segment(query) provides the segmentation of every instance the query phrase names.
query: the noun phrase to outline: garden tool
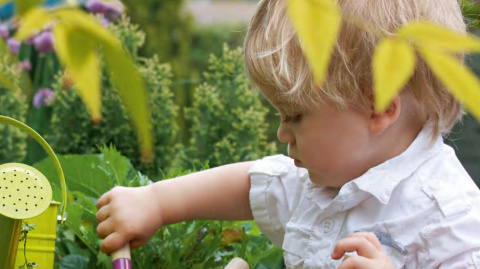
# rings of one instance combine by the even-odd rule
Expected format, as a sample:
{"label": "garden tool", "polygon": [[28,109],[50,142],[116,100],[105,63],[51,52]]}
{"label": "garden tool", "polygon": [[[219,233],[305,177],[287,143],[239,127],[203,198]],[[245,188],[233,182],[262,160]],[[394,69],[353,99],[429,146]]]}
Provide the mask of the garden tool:
{"label": "garden tool", "polygon": [[[120,249],[113,253],[112,252],[113,269],[131,269],[131,258],[129,245],[127,244]],[[226,269],[248,269],[250,268],[246,261],[240,258],[234,258],[229,262],[225,268]]]}
{"label": "garden tool", "polygon": [[132,268],[131,264],[131,260],[130,249],[129,244],[126,244],[125,246],[113,253],[112,252],[113,269],[130,269]]}
{"label": "garden tool", "polygon": [[[36,218],[38,218],[47,212],[48,219],[40,218],[39,226],[47,226],[45,230],[50,230],[50,236],[42,235],[36,235],[42,241],[48,240],[54,246],[31,246],[37,254],[36,263],[42,268],[53,268],[55,241],[57,218],[57,207],[60,203],[52,202],[52,190],[48,179],[40,172],[36,169],[27,165],[19,163],[0,164],[0,268],[13,269],[15,266],[16,257],[22,225],[22,220]],[[41,145],[53,161],[61,183],[61,187],[63,194],[63,204],[60,223],[63,224],[66,205],[66,186],[63,171],[57,158],[53,151],[48,144],[39,134],[29,127],[21,122],[5,116],[0,116],[0,122],[14,126],[27,133]],[[44,231],[45,227],[40,230]],[[38,261],[40,259],[43,263]]]}

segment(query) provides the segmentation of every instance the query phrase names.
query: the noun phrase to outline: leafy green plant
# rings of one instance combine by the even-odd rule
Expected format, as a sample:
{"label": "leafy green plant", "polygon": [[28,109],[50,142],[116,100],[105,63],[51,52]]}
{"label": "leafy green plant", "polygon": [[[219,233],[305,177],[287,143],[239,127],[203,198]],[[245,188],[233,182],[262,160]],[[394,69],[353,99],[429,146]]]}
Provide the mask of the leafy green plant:
{"label": "leafy green plant", "polygon": [[78,92],[73,90],[66,80],[65,76],[61,74],[57,75],[54,85],[55,100],[52,105],[51,127],[46,136],[55,151],[61,154],[71,154],[94,153],[98,152],[97,145],[108,144],[113,144],[118,150],[131,159],[136,167],[155,177],[160,171],[166,169],[170,164],[174,152],[178,129],[176,122],[177,107],[173,104],[173,95],[170,88],[171,82],[171,70],[169,64],[160,64],[156,57],[148,59],[137,57],[138,49],[143,45],[144,35],[136,26],[131,24],[126,16],[119,23],[110,25],[111,29],[137,60],[139,70],[146,83],[149,99],[149,106],[151,107],[152,131],[155,142],[154,148],[155,158],[152,163],[147,165],[142,162],[133,127],[128,122],[128,115],[115,88],[105,77],[102,82],[103,93],[102,98],[102,122],[98,124],[92,123],[89,119],[88,110],[84,107]]}
{"label": "leafy green plant", "polygon": [[[29,1],[21,1],[15,0],[16,12],[21,21],[20,26],[15,35],[15,39],[11,39],[19,47],[19,41],[23,41],[44,30],[43,27],[48,25],[55,40],[55,49],[59,59],[75,83],[93,121],[97,122],[101,120],[100,84],[101,80],[101,73],[99,55],[101,49],[107,67],[110,80],[117,90],[120,97],[126,107],[139,139],[140,146],[144,159],[148,161],[152,159],[152,148],[153,144],[151,136],[149,110],[143,82],[131,58],[120,43],[111,32],[104,28],[98,20],[70,3],[63,7],[47,10],[38,6],[44,1],[39,0]],[[0,83],[7,87],[12,84],[4,73],[0,73]],[[117,1],[119,11],[123,11],[123,5]],[[8,1],[0,0],[0,5]]]}
{"label": "leafy green plant", "polygon": [[256,159],[275,152],[275,143],[267,143],[266,134],[268,125],[265,119],[268,110],[261,102],[260,93],[250,85],[243,72],[244,68],[241,48],[231,50],[225,45],[221,56],[217,57],[212,55],[210,59],[208,71],[204,73],[205,83],[195,89],[193,105],[191,108],[186,108],[186,117],[192,121],[192,139],[184,152],[185,156],[180,156],[184,163],[183,167],[191,167],[191,163],[197,166],[206,161],[213,167],[228,163]]}
{"label": "leafy green plant", "polygon": [[[95,219],[96,210],[95,203],[101,194],[116,186],[144,186],[151,183],[149,179],[134,169],[130,161],[113,148],[101,147],[101,154],[91,155],[72,155],[58,156],[66,176],[69,196],[66,225],[59,229],[58,234],[60,241],[56,247],[57,263],[63,268],[111,268],[111,259],[99,251],[100,240],[95,231],[97,225]],[[223,268],[233,257],[243,257],[254,268],[277,268],[281,261],[282,252],[273,246],[264,236],[260,234],[258,228],[250,222],[192,221],[166,226],[160,229],[147,245],[132,252],[132,264],[137,268]],[[50,181],[54,187],[54,196],[56,200],[61,196],[57,185],[56,173],[48,158],[35,165]],[[179,176],[190,171],[177,171],[167,176]]]}
{"label": "leafy green plant", "polygon": [[[0,73],[4,74],[13,84],[13,88],[8,90],[4,87],[0,87],[0,115],[12,117],[19,120],[24,121],[26,117],[27,107],[25,103],[25,97],[17,86],[20,84],[21,69],[16,66],[14,58],[9,54],[5,43],[0,41]],[[14,127],[2,124],[0,124],[0,162],[20,162],[26,157],[26,134]]]}

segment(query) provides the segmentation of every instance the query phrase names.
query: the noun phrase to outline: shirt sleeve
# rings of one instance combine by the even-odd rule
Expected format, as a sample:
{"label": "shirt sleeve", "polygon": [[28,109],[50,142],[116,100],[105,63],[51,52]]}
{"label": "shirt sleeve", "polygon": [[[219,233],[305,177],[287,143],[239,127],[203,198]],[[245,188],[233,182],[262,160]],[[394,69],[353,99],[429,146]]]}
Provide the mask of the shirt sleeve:
{"label": "shirt sleeve", "polygon": [[[427,226],[420,232],[425,242],[425,249],[420,250],[417,254],[420,260],[419,264],[421,268],[460,269],[471,268],[480,269],[480,205],[478,202],[478,189],[472,185],[470,192],[466,191],[466,196],[455,195],[453,191],[436,192],[433,196],[442,214],[441,218]],[[454,186],[450,186],[444,190],[455,190]]]}
{"label": "shirt sleeve", "polygon": [[252,167],[249,172],[251,181],[250,196],[250,203],[254,218],[261,231],[272,241],[275,246],[280,247],[282,246],[285,233],[285,226],[292,216],[292,214],[299,202],[305,179],[301,174],[306,172],[295,166],[292,159],[283,155],[275,155],[257,161]]}

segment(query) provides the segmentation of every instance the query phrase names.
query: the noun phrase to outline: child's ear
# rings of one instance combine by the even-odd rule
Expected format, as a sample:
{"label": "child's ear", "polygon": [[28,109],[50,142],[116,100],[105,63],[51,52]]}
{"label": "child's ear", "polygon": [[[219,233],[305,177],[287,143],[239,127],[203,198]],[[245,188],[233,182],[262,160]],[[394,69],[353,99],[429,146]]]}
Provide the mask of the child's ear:
{"label": "child's ear", "polygon": [[390,105],[384,112],[377,113],[374,108],[372,104],[371,109],[369,128],[372,134],[381,134],[398,119],[401,111],[401,98],[397,95],[392,101]]}

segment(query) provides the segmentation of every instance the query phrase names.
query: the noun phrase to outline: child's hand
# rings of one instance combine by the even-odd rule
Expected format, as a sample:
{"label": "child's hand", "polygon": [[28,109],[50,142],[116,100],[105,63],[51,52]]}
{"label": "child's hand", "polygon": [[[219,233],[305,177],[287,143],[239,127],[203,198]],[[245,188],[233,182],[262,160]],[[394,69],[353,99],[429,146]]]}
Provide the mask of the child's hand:
{"label": "child's hand", "polygon": [[98,211],[96,217],[99,224],[97,228],[97,232],[101,238],[105,239],[102,243],[100,248],[104,252],[109,254],[119,249],[129,242],[132,249],[144,245],[155,233],[162,226],[162,221],[161,214],[155,194],[148,185],[145,187],[133,188],[117,187],[101,196],[97,203]]}
{"label": "child's hand", "polygon": [[381,245],[374,233],[359,232],[350,235],[350,236],[339,241],[336,245],[331,255],[332,258],[337,260],[342,258],[346,252],[351,252],[356,251],[359,256],[354,256],[346,257],[341,263],[338,269],[370,269],[374,268],[389,269],[395,269],[394,265],[387,255],[384,253]]}

